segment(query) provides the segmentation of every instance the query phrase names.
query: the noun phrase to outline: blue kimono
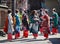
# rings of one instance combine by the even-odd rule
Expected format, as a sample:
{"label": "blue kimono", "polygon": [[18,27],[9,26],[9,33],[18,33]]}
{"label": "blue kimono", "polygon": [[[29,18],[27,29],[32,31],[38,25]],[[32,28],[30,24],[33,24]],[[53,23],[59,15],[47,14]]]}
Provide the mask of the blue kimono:
{"label": "blue kimono", "polygon": [[15,14],[16,22],[15,31],[16,33],[20,32],[20,19],[18,15],[19,14]]}

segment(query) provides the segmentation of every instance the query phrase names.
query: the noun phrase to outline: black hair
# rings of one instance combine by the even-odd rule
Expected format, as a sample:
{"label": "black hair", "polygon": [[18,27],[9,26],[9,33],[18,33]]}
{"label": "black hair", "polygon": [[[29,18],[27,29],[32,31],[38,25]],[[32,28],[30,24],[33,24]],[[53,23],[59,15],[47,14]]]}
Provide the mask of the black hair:
{"label": "black hair", "polygon": [[16,13],[18,13],[18,10],[15,10]]}
{"label": "black hair", "polygon": [[45,13],[48,13],[48,11],[45,11]]}
{"label": "black hair", "polygon": [[8,13],[8,14],[12,12],[11,11],[9,8]]}
{"label": "black hair", "polygon": [[56,10],[52,10],[55,11],[56,13]]}

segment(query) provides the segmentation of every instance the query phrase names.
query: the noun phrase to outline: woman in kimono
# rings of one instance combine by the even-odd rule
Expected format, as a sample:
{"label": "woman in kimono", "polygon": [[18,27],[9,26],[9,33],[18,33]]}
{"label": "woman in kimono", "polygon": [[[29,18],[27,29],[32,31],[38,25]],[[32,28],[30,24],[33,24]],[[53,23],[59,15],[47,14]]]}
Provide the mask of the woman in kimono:
{"label": "woman in kimono", "polygon": [[48,34],[50,34],[50,17],[48,15],[46,9],[45,12],[42,18],[43,18],[42,26],[43,30],[43,32],[45,39],[48,39]]}
{"label": "woman in kimono", "polygon": [[22,17],[22,21],[23,29],[23,38],[27,38],[28,36],[29,25],[28,24],[28,17],[26,13],[26,12],[25,10]]}
{"label": "woman in kimono", "polygon": [[8,10],[8,40],[11,41],[12,39],[13,27],[13,19],[11,14],[11,10]]}
{"label": "woman in kimono", "polygon": [[20,19],[18,15],[18,10],[16,10],[15,16],[16,20],[15,29],[15,39],[18,39],[20,36]]}
{"label": "woman in kimono", "polygon": [[18,15],[20,19],[20,29],[22,32],[22,10],[20,10],[19,15]]}
{"label": "woman in kimono", "polygon": [[39,29],[41,34],[43,34],[42,24],[44,13],[45,12],[43,7],[42,9],[41,7],[40,14],[40,29]]}
{"label": "woman in kimono", "polygon": [[52,13],[53,11],[52,19],[53,17],[53,23],[52,34],[56,34],[58,31],[57,27],[58,29],[58,13],[57,13],[55,8],[54,7]]}
{"label": "woman in kimono", "polygon": [[32,26],[34,22],[34,18],[33,20],[34,16],[34,11],[32,11],[29,17],[29,21],[30,19],[29,24],[29,29],[31,33],[32,31]]}
{"label": "woman in kimono", "polygon": [[39,21],[39,16],[36,10],[34,10],[31,17],[33,17],[29,20],[31,21],[30,28],[30,32],[32,32],[34,37],[35,40],[38,36],[38,31],[39,23],[38,25]]}

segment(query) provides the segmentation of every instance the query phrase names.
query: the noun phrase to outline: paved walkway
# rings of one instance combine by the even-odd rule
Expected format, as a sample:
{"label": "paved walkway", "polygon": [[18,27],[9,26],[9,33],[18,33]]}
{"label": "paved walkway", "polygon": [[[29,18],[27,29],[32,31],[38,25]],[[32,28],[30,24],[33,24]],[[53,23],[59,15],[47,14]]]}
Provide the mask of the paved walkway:
{"label": "paved walkway", "polygon": [[[32,33],[31,35],[29,32],[29,37],[28,38],[24,38],[22,39],[20,38],[16,40],[12,40],[14,41],[12,42],[7,41],[7,36],[5,37],[0,37],[0,44],[60,44],[60,34],[59,33],[56,35],[49,35],[49,39],[48,40],[44,40],[43,34],[42,36],[39,32],[39,35],[37,39],[33,39]],[[22,31],[21,33],[21,37],[22,37]],[[14,36],[13,37],[14,39]]]}

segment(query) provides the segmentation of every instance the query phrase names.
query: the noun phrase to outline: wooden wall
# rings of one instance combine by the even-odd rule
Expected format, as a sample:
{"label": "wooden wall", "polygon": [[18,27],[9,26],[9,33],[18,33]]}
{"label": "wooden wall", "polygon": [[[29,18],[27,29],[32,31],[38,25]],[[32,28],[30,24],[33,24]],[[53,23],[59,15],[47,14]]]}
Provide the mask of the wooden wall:
{"label": "wooden wall", "polygon": [[7,9],[3,8],[0,8],[0,28],[3,28],[4,26],[5,21],[7,14]]}

